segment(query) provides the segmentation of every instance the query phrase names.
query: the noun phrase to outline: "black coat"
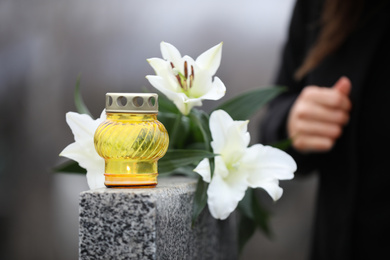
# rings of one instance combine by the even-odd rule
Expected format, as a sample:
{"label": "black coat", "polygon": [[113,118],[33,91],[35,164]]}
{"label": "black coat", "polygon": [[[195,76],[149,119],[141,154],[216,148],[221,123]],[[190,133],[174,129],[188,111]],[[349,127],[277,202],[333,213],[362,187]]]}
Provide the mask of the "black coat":
{"label": "black coat", "polygon": [[361,24],[356,32],[351,34],[337,52],[324,59],[316,68],[300,81],[294,81],[293,74],[302,63],[306,53],[317,37],[319,30],[318,23],[323,1],[313,0],[298,0],[293,13],[288,38],[282,57],[281,64],[275,84],[287,86],[289,90],[271,102],[261,125],[261,142],[268,144],[286,138],[286,121],[289,110],[302,88],[308,85],[331,86],[342,76],[348,76],[352,83],[351,100],[353,106],[349,123],[331,151],[326,153],[300,154],[291,148],[287,151],[294,157],[298,166],[298,174],[307,174],[316,169],[319,173],[319,188],[317,197],[316,214],[312,244],[312,259],[389,259],[388,239],[390,233],[390,162],[389,150],[390,140],[390,1],[371,0],[367,2]]}

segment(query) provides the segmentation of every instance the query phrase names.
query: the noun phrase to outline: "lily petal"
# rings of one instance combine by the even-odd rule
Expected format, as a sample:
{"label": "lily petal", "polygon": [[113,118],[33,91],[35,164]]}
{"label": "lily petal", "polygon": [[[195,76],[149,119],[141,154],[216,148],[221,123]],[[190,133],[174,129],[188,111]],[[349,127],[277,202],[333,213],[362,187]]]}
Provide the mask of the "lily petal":
{"label": "lily petal", "polygon": [[104,121],[106,120],[106,111],[104,108],[102,112],[101,113],[101,114],[99,118],[99,122],[101,122],[99,124]]}
{"label": "lily petal", "polygon": [[220,65],[222,53],[222,48],[223,42],[221,42],[221,43],[211,48],[203,53],[196,59],[196,63],[204,69],[206,69],[210,71],[211,75],[214,75],[218,69]]}
{"label": "lily petal", "polygon": [[221,110],[218,110],[211,113],[209,121],[210,129],[213,141],[211,143],[212,148],[215,153],[220,153],[220,152],[223,148],[225,144],[225,140],[229,139],[228,138],[226,129],[230,127],[233,123],[232,119],[225,111]]}
{"label": "lily petal", "polygon": [[79,165],[87,170],[87,181],[90,188],[92,189],[104,187],[104,168],[105,166],[104,159],[99,156],[94,147],[94,134],[99,124],[106,119],[106,114],[104,109],[99,119],[94,120],[88,115],[69,112],[66,115],[66,120],[74,135],[75,142],[67,146],[59,155],[62,156],[67,157],[79,163]]}
{"label": "lily petal", "polygon": [[168,61],[172,62],[176,68],[180,70],[182,72],[183,70],[184,62],[182,62],[182,58],[180,53],[176,47],[171,44],[165,42],[161,42],[160,47],[162,55],[163,58]]}
{"label": "lily petal", "polygon": [[224,96],[226,92],[226,88],[224,84],[218,77],[214,77],[214,80],[209,91],[204,95],[203,94],[202,99],[213,100],[218,100]]}
{"label": "lily petal", "polygon": [[210,168],[209,160],[210,159],[206,158],[202,160],[193,171],[197,172],[198,174],[202,176],[203,180],[208,183],[210,183],[211,179]]}
{"label": "lily petal", "polygon": [[247,167],[251,166],[256,169],[250,177],[250,182],[256,183],[264,179],[268,179],[273,178],[281,180],[289,180],[294,177],[294,173],[297,169],[296,163],[290,155],[283,151],[273,147],[269,146],[264,146],[260,144],[256,144],[249,148],[247,150],[242,162]]}
{"label": "lily petal", "polygon": [[250,140],[250,136],[247,130],[247,126],[249,121],[234,121],[233,125],[227,129],[227,134],[228,138],[225,140],[225,144],[221,152],[224,158],[224,160],[229,162],[233,164],[239,161],[245,153]]}
{"label": "lily petal", "polygon": [[158,58],[149,58],[151,59],[147,59],[148,63],[150,64],[154,71],[155,71],[156,75],[162,75],[167,72],[170,67],[169,63],[165,60]]}
{"label": "lily petal", "polygon": [[102,188],[104,185],[105,175],[104,177],[105,165],[104,160],[98,155],[96,151],[94,152],[88,152],[76,142],[67,146],[60,154],[60,156],[64,156],[77,162],[83,168],[87,170],[87,179],[88,185],[90,189]]}
{"label": "lily petal", "polygon": [[198,97],[204,99],[213,100],[217,100],[221,98],[225,95],[226,91],[226,87],[218,77],[214,77],[214,81],[212,81],[212,78],[209,71],[205,70],[201,70],[196,73],[195,79],[193,83],[193,87],[189,89],[189,95],[192,97]]}
{"label": "lily petal", "polygon": [[92,135],[93,135],[98,126],[101,122],[100,121],[96,121],[93,119],[88,115],[84,114],[80,114],[73,112],[68,112],[66,115],[66,121],[69,126],[70,127],[73,134],[76,142],[83,142],[87,138]]}
{"label": "lily petal", "polygon": [[279,181],[275,179],[275,180],[270,181],[262,183],[261,184],[261,185],[257,187],[262,188],[271,196],[271,198],[275,201],[279,200],[283,193],[283,189],[279,187]]}
{"label": "lily petal", "polygon": [[241,161],[239,171],[248,176],[248,186],[252,188],[264,188],[274,201],[279,199],[283,195],[283,190],[279,186],[279,180],[283,180],[292,179],[296,170],[296,163],[288,154],[278,149],[268,146],[264,146],[260,144],[257,144],[247,149]]}
{"label": "lily petal", "polygon": [[177,92],[173,85],[171,84],[167,84],[166,78],[164,78],[159,76],[151,75],[146,76],[146,77],[153,87],[154,87],[168,97],[169,100],[175,101],[178,99],[180,99],[183,103],[184,101],[184,97],[180,96],[180,92]]}
{"label": "lily petal", "polygon": [[[216,100],[222,98],[226,92],[226,88],[218,77],[213,81],[212,77],[220,65],[222,43],[217,45],[200,55],[196,62],[189,56],[182,57],[179,51],[173,45],[163,42],[160,44],[163,59],[153,58],[147,60],[155,71],[157,76],[162,77],[158,80],[149,75],[146,77],[152,85],[164,94],[175,103],[178,108],[184,115],[188,115],[191,109],[195,106],[201,106],[204,99]],[[180,100],[175,94],[165,90],[177,93],[181,98]],[[184,93],[185,97],[182,96]]]}
{"label": "lily petal", "polygon": [[245,179],[241,178],[223,178],[218,174],[214,174],[212,180],[210,184],[207,192],[208,198],[208,206],[211,214],[214,218],[223,220],[227,218],[236,208],[240,200],[244,197],[247,186]]}
{"label": "lily petal", "polygon": [[[248,121],[234,121],[224,110],[216,110],[210,116],[209,125],[213,141],[211,143],[214,153],[221,154],[215,157],[215,171],[212,178],[207,192],[208,196],[208,204],[210,212],[214,218],[225,219],[234,211],[238,203],[244,196],[247,188],[262,188],[271,196],[273,200],[277,200],[283,195],[283,189],[279,187],[279,180],[292,179],[296,170],[296,164],[290,155],[278,149],[269,146],[265,146],[258,144],[248,148],[250,137],[247,128]],[[202,176],[209,173],[209,169],[201,169],[207,165],[203,161],[204,165],[199,166]]]}
{"label": "lily petal", "polygon": [[185,103],[184,101],[184,107],[185,108],[181,109],[178,107],[183,105],[183,104],[177,103],[177,104],[175,103],[178,108],[181,112],[184,115],[188,115],[193,107],[196,106],[201,106],[202,104],[202,103],[201,99],[186,99]]}
{"label": "lily petal", "polygon": [[248,121],[233,121],[229,114],[222,110],[218,110],[213,112],[210,116],[210,128],[212,135],[213,140],[211,144],[215,153],[221,154],[224,158],[225,162],[235,163],[239,160],[244,153],[248,145],[250,140],[250,136],[247,131],[247,127]]}
{"label": "lily petal", "polygon": [[215,165],[214,174],[223,177],[221,178],[225,178],[229,176],[229,170],[228,170],[224,161],[222,157],[223,156],[216,156],[214,159]]}

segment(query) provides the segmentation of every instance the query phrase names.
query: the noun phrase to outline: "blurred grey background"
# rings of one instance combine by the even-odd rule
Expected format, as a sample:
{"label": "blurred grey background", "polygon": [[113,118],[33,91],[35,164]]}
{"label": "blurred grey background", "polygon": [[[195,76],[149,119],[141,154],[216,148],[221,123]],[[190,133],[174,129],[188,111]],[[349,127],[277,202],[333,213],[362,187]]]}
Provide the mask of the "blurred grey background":
{"label": "blurred grey background", "polygon": [[[81,74],[82,93],[86,103],[96,118],[104,107],[104,96],[106,92],[140,92],[144,86],[152,88],[144,77],[154,72],[145,59],[161,56],[159,45],[161,41],[172,43],[184,54],[196,57],[205,50],[223,41],[222,63],[217,73],[228,89],[224,100],[251,88],[269,86],[272,82],[285,38],[294,0],[223,0],[216,1],[196,0],[127,1],[79,0],[0,0],[0,215],[0,259],[48,259],[65,260],[78,258],[78,197],[80,192],[88,189],[85,176],[66,174],[53,174],[50,169],[65,160],[58,156],[61,150],[73,141],[73,136],[65,121],[65,112],[74,111],[73,93],[77,77]],[[275,235],[271,241],[258,231],[245,249],[241,259],[305,259],[308,251],[313,205],[316,187],[316,176],[284,182],[284,195],[275,205],[266,194],[262,194],[262,199],[273,215],[271,224]],[[251,119],[250,127],[253,143],[257,142],[261,111]],[[205,110],[213,108],[219,102],[205,102]]]}

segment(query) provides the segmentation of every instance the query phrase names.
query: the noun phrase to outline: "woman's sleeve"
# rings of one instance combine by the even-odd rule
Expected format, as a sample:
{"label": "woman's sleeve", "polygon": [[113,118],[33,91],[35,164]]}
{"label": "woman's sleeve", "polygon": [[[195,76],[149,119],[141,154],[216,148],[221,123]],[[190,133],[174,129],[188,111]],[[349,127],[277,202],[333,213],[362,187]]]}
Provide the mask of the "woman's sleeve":
{"label": "woman's sleeve", "polygon": [[[294,73],[301,64],[306,54],[307,46],[307,30],[309,15],[309,8],[307,4],[308,0],[298,0],[294,9],[289,29],[288,38],[283,51],[280,67],[275,82],[277,86],[283,86],[287,88],[287,91],[280,95],[270,102],[260,125],[260,138],[261,143],[271,145],[288,138],[286,125],[289,112],[294,102],[305,85],[304,81],[296,81],[294,78]],[[291,148],[286,151],[292,155],[297,162],[299,171],[303,173],[310,172],[315,168],[316,164],[312,159],[313,155],[303,155]]]}
{"label": "woman's sleeve", "polygon": [[260,136],[261,136],[262,142],[269,144],[282,140],[287,138],[286,125],[287,117],[290,109],[300,92],[303,86],[302,82],[299,82],[295,80],[293,75],[302,62],[305,54],[305,17],[308,15],[305,15],[305,1],[300,1],[298,0],[295,5],[290,23],[287,41],[284,47],[279,68],[275,82],[276,85],[286,87],[287,91],[270,102],[267,108],[267,112],[262,120]]}

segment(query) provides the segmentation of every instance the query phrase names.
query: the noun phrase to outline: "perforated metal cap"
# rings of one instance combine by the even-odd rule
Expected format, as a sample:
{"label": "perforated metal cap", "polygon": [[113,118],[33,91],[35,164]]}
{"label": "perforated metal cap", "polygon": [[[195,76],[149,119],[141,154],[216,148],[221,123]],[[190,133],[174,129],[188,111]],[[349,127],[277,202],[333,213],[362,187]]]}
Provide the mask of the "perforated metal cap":
{"label": "perforated metal cap", "polygon": [[106,93],[106,112],[111,113],[109,112],[128,113],[135,113],[158,114],[158,95],[154,93]]}

